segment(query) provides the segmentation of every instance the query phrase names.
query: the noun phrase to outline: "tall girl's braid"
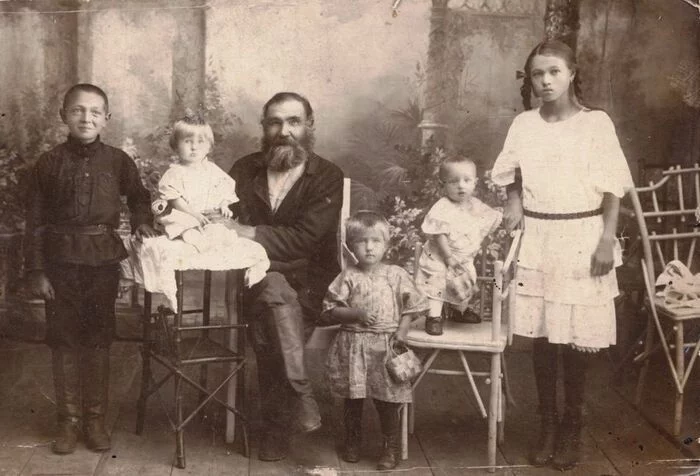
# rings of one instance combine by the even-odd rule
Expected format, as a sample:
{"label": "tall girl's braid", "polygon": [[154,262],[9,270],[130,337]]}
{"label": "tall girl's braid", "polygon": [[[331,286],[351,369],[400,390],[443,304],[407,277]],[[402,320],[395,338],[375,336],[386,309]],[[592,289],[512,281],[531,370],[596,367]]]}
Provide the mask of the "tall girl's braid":
{"label": "tall girl's braid", "polygon": [[523,78],[523,83],[520,88],[521,98],[522,96],[522,102],[525,110],[531,110],[532,108],[531,103],[532,85],[531,81],[527,72],[526,72]]}

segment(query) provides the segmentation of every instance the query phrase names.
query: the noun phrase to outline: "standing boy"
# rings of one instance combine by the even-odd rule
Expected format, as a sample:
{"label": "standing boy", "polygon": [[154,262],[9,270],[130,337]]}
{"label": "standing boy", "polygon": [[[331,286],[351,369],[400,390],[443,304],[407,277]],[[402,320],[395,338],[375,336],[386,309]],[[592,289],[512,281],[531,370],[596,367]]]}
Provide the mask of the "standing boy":
{"label": "standing boy", "polygon": [[132,229],[138,238],[155,236],[150,209],[150,195],[142,185],[136,165],[124,152],[100,142],[100,134],[110,118],[108,99],[103,90],[91,84],[76,84],[65,94],[60,116],[69,129],[68,140],[42,155],[33,169],[28,196],[25,244],[25,262],[32,292],[46,300],[47,342],[51,349],[59,431],[51,450],[59,454],[73,453],[79,436],[81,412],[86,446],[96,452],[110,449],[110,439],[105,427],[109,371],[109,351],[115,328],[115,301],[118,293],[119,263],[127,255],[121,240],[114,230],[118,229],[122,194],[127,197]]}

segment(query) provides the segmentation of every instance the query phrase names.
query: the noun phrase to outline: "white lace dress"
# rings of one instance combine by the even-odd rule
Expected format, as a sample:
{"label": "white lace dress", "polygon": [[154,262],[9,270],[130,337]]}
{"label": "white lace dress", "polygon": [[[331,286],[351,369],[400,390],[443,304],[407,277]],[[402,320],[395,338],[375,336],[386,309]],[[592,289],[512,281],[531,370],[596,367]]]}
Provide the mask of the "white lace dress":
{"label": "white lace dress", "polygon": [[[556,220],[524,217],[524,233],[518,261],[517,279],[518,283],[514,325],[515,334],[531,337],[547,337],[550,342],[600,348],[614,344],[616,340],[615,312],[613,300],[619,293],[614,269],[603,277],[590,276],[591,260],[603,231],[603,216],[599,214],[588,218]],[[504,186],[514,182],[516,168],[522,169],[523,207],[534,212],[557,214],[585,212],[601,208],[603,193],[608,192],[621,198],[633,183],[612,122],[605,112],[585,109],[564,121],[549,123],[542,119],[538,110],[526,111],[515,118],[510,128],[502,151],[494,165],[492,176],[494,183]],[[620,246],[615,244],[615,266],[621,265]]]}

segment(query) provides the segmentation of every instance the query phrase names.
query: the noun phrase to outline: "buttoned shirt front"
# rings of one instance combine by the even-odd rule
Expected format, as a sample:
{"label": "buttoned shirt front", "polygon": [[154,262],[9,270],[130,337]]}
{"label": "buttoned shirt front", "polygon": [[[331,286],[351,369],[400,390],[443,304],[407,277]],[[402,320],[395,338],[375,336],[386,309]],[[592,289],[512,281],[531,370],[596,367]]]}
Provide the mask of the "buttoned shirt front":
{"label": "buttoned shirt front", "polygon": [[[69,137],[67,141],[42,155],[35,165],[29,182],[25,247],[25,261],[27,270],[42,269],[46,262],[79,264],[95,266],[117,262],[127,256],[121,241],[115,231],[119,226],[122,205],[121,196],[126,196],[133,230],[142,224],[149,224],[153,221],[150,209],[150,194],[142,184],[137,167],[131,158],[124,152],[101,142],[100,138],[89,144],[83,144]],[[102,226],[88,233],[84,231],[95,226]]]}

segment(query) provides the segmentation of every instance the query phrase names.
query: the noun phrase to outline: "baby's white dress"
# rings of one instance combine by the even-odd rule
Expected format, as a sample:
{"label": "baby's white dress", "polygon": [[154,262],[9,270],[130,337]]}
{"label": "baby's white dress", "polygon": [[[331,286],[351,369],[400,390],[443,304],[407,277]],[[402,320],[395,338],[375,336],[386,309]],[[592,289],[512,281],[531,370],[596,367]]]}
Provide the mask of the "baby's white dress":
{"label": "baby's white dress", "polygon": [[[427,236],[445,234],[451,254],[466,270],[466,276],[458,276],[450,275],[436,243],[432,238],[424,245],[419,261],[415,279],[417,287],[429,298],[449,303],[463,309],[468,304],[476,282],[477,273],[474,264],[474,259],[484,239],[499,226],[503,213],[490,207],[475,197],[471,198],[469,205],[455,203],[443,196],[430,209],[423,221],[422,230]],[[453,284],[448,285],[449,281],[459,281]]]}
{"label": "baby's white dress", "polygon": [[[524,233],[518,260],[516,309],[513,325],[515,334],[536,338],[547,337],[550,342],[600,348],[607,347],[616,341],[614,298],[619,294],[615,270],[602,277],[591,277],[591,258],[600,240],[604,226],[602,213],[587,218],[567,219],[545,219],[524,216]],[[634,185],[612,122],[605,112],[585,109],[563,121],[547,123],[537,109],[524,112],[515,118],[510,128],[502,151],[494,164],[492,179],[496,184],[504,186],[514,182],[516,169],[521,168],[523,209],[541,213],[558,214],[587,212],[601,208],[604,193],[609,192],[620,198]],[[621,248],[615,243],[615,266],[621,265]]]}

